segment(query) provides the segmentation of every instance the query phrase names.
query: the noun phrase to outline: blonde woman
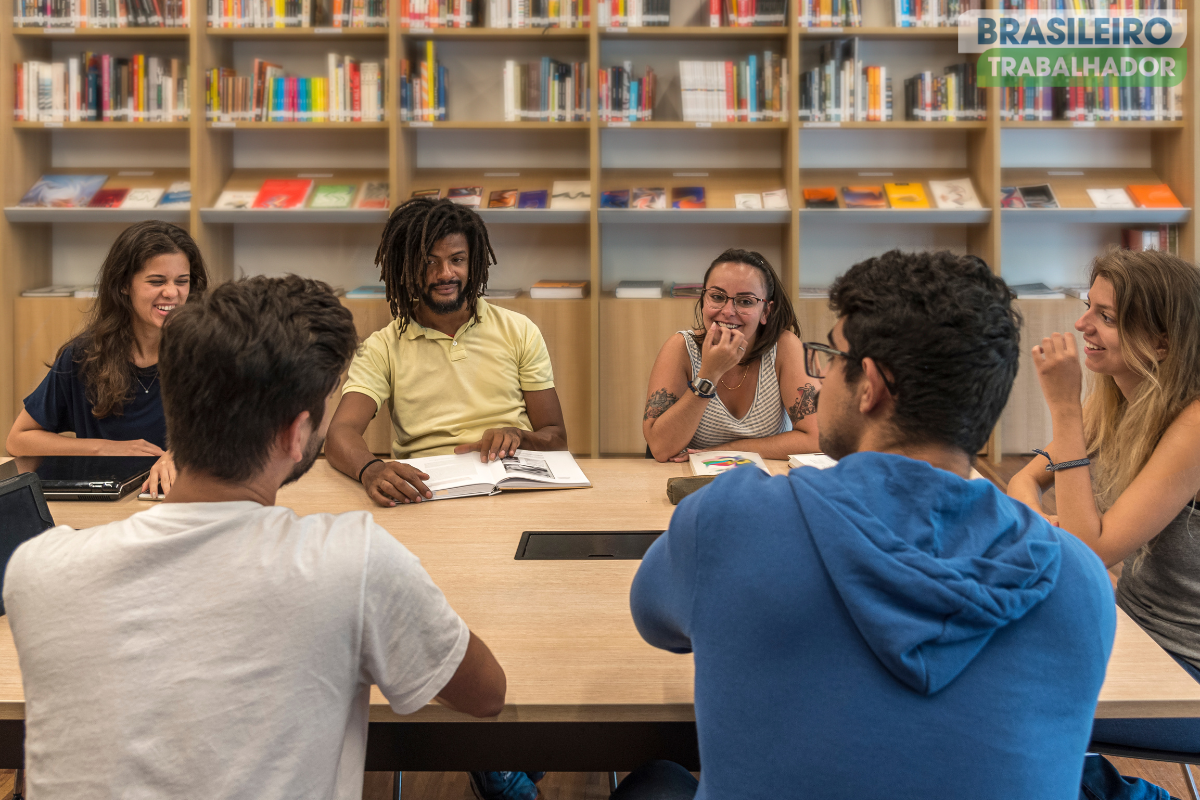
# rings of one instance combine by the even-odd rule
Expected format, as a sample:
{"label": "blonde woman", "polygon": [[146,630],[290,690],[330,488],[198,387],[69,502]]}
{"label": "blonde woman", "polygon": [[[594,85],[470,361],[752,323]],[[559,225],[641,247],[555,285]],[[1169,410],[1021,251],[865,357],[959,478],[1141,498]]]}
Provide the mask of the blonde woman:
{"label": "blonde woman", "polygon": [[[1045,516],[1086,543],[1110,567],[1123,563],[1116,591],[1116,603],[1200,681],[1200,476],[1200,269],[1167,253],[1113,250],[1096,259],[1092,265],[1088,309],[1074,326],[1083,339],[1084,363],[1093,375],[1093,391],[1081,405],[1082,374],[1074,335],[1056,333],[1033,348],[1034,365],[1053,420],[1053,441],[1009,482],[1009,495],[1044,513],[1040,495],[1053,484],[1058,514]],[[1120,722],[1100,719],[1092,735],[1098,741],[1191,752],[1200,751],[1200,722],[1165,720]],[[1124,792],[1095,792],[1096,797],[1135,796]]]}

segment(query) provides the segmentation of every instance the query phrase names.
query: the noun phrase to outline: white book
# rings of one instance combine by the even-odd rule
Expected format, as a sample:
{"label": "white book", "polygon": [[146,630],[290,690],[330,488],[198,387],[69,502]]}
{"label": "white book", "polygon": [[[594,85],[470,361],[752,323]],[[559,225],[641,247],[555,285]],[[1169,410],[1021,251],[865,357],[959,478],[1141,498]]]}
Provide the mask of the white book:
{"label": "white book", "polygon": [[762,193],[763,207],[769,209],[790,209],[786,188],[764,192]]}
{"label": "white book", "polygon": [[130,190],[121,204],[120,208],[131,209],[151,209],[156,207],[165,190],[162,188],[135,188]]}
{"label": "white book", "polygon": [[1099,209],[1132,209],[1136,207],[1124,188],[1088,188],[1087,192],[1095,207]]}
{"label": "white book", "polygon": [[735,209],[759,209],[763,208],[763,202],[761,194],[757,193],[748,193],[744,194],[734,194]]}
{"label": "white book", "polygon": [[618,299],[662,299],[664,285],[663,281],[642,281],[627,280],[619,282],[615,294]]}
{"label": "white book", "polygon": [[558,209],[589,210],[591,206],[590,181],[585,180],[581,181],[553,181],[550,209]]}
{"label": "white book", "polygon": [[75,285],[52,285],[35,289],[26,290],[21,292],[21,297],[72,297],[77,288]]}
{"label": "white book", "polygon": [[939,181],[929,180],[930,190],[939,209],[978,209],[982,207],[969,177],[956,180]]}
{"label": "white book", "polygon": [[789,455],[788,459],[789,467],[793,469],[806,466],[821,469],[826,469],[837,465],[837,461],[822,453],[812,453],[808,454],[803,454]]}
{"label": "white book", "polygon": [[258,194],[258,190],[244,191],[237,191],[227,190],[222,192],[214,206],[217,209],[251,209]]}
{"label": "white book", "polygon": [[736,451],[704,451],[690,454],[689,461],[693,474],[697,476],[714,476],[738,467],[751,465],[756,466],[769,475],[770,471],[760,455],[754,452]]}
{"label": "white book", "polygon": [[578,488],[586,488],[592,485],[568,451],[532,451],[518,449],[514,456],[483,463],[478,452],[455,455],[434,456],[398,460],[430,476],[424,482],[433,495],[433,500],[494,494],[508,490],[532,490]]}

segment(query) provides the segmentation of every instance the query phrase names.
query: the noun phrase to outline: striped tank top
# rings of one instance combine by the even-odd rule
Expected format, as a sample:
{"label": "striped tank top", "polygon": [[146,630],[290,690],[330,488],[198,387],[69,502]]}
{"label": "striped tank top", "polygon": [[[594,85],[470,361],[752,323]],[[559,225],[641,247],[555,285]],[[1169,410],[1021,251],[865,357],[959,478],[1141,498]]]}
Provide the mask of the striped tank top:
{"label": "striped tank top", "polygon": [[[780,398],[780,389],[775,367],[777,344],[763,354],[760,363],[757,388],[752,404],[743,419],[735,418],[725,406],[719,396],[711,399],[688,447],[700,449],[714,448],[739,439],[767,437],[790,430],[791,426]],[[696,380],[701,363],[701,352],[690,330],[681,330],[691,362],[691,381]]]}

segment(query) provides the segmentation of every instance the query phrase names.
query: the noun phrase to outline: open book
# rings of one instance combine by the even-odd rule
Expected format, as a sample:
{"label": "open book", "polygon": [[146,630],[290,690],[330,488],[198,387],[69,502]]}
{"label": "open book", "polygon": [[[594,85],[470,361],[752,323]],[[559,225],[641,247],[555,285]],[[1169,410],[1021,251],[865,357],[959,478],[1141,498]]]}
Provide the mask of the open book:
{"label": "open book", "polygon": [[558,489],[591,487],[591,484],[568,451],[540,451],[517,450],[515,455],[491,462],[482,462],[478,451],[456,455],[434,456],[399,460],[431,476],[425,483],[433,494],[433,500],[493,494],[506,490]]}
{"label": "open book", "polygon": [[789,455],[789,468],[793,469],[804,466],[811,466],[820,469],[824,469],[834,467],[838,462],[823,453],[810,453],[808,454],[801,454]]}
{"label": "open book", "polygon": [[690,454],[689,461],[694,476],[714,476],[734,468],[747,465],[755,465],[768,474],[771,474],[759,453],[739,451],[704,451]]}

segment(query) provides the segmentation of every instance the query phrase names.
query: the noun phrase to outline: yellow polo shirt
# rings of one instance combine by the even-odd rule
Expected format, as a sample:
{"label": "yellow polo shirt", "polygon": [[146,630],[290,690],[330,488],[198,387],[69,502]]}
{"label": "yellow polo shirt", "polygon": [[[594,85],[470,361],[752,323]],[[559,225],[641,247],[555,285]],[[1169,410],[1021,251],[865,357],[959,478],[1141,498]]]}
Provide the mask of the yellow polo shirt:
{"label": "yellow polo shirt", "polygon": [[456,445],[478,441],[486,429],[509,426],[532,431],[522,392],[550,389],[554,386],[551,362],[539,328],[524,315],[478,300],[478,322],[471,318],[451,337],[412,321],[402,335],[397,320],[369,336],[359,349],[350,366],[343,393],[358,392],[372,398],[380,409],[390,398],[393,435],[392,457],[403,458],[452,453]]}

